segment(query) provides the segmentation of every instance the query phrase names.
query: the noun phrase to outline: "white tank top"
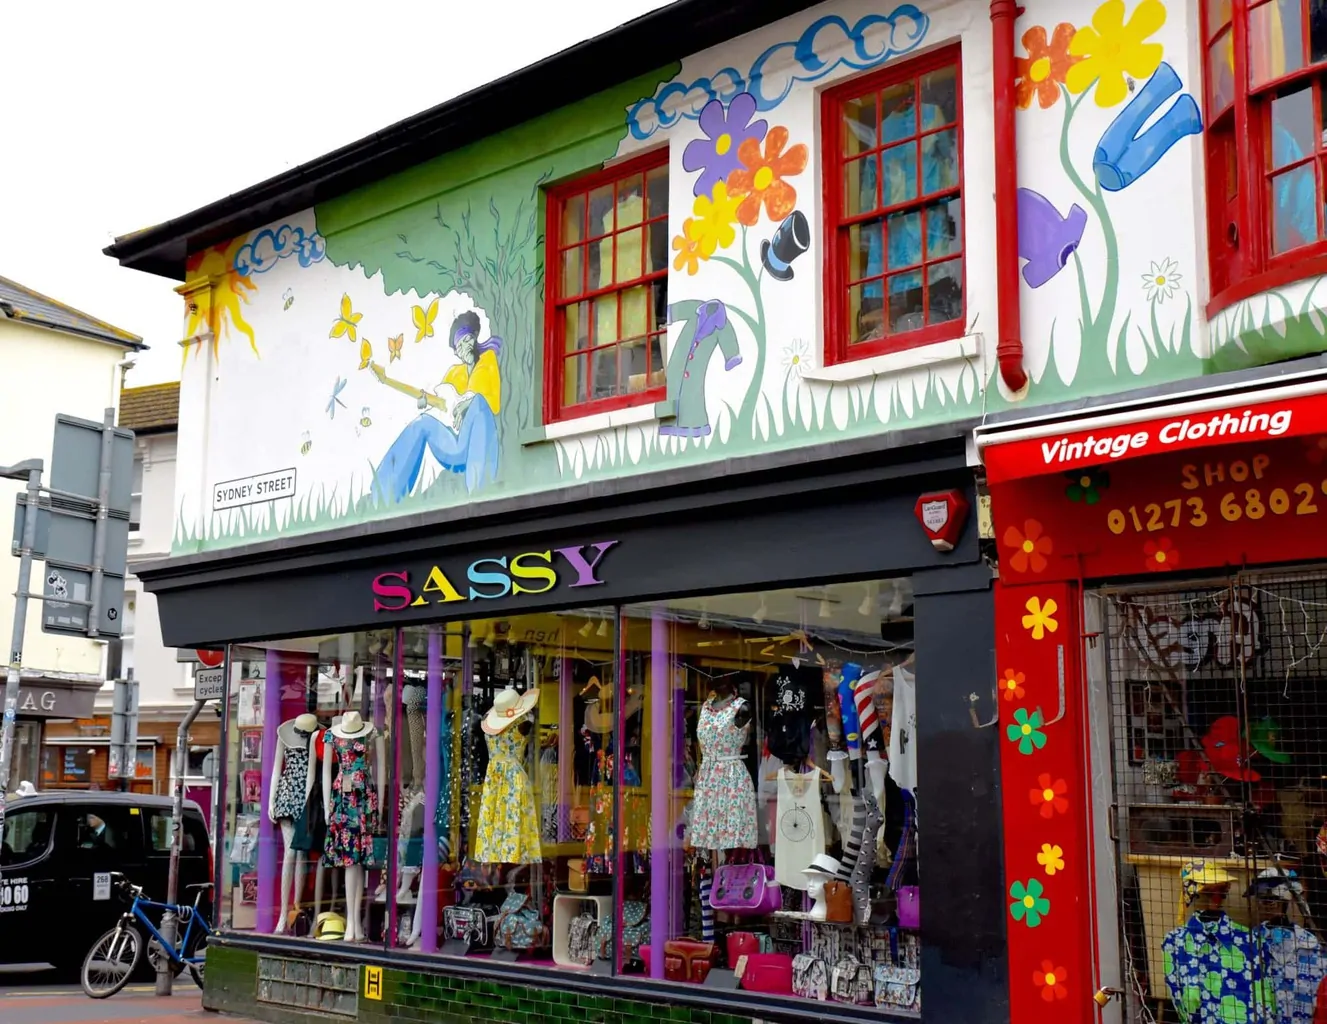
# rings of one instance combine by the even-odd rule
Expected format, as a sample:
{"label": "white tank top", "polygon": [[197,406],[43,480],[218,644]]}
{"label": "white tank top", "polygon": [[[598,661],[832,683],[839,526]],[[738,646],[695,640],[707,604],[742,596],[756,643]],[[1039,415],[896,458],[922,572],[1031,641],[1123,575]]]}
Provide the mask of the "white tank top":
{"label": "white tank top", "polygon": [[780,885],[802,891],[808,888],[808,877],[802,872],[815,857],[825,851],[824,818],[820,799],[819,773],[814,770],[806,774],[798,774],[786,768],[778,770],[778,789],[776,815],[774,826],[775,876]]}

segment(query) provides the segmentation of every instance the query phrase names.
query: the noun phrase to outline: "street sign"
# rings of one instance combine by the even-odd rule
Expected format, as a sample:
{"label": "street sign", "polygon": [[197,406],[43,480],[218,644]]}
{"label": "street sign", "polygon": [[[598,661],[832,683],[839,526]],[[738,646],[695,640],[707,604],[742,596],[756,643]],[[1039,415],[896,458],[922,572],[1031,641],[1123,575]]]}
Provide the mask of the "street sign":
{"label": "street sign", "polygon": [[[81,496],[94,503],[98,501],[103,424],[59,413],[56,418],[49,485],[51,489]],[[133,431],[112,427],[113,436],[110,467],[110,490],[106,506],[112,515],[128,516],[131,504],[134,437]]]}
{"label": "street sign", "polygon": [[203,649],[197,649],[195,652],[198,661],[207,668],[218,668],[224,663],[225,657],[225,650]]}
{"label": "street sign", "polygon": [[[35,538],[32,551],[33,557],[74,566],[93,564],[95,551],[95,532],[96,518],[94,512],[60,507],[71,504],[57,499],[49,501],[43,499],[38,507]],[[123,575],[127,560],[129,525],[127,519],[108,518],[106,522],[104,568],[107,572]],[[26,495],[20,493],[16,498],[15,521],[12,553],[18,556],[22,546],[22,532]]]}
{"label": "street sign", "polygon": [[[90,600],[92,574],[88,571],[56,564],[48,560],[43,577],[43,597],[42,628],[44,632],[83,636],[87,634],[90,609],[87,604],[67,603],[71,601],[86,602]],[[121,637],[125,581],[122,576],[106,574],[102,579],[100,623],[97,628],[103,637]]]}
{"label": "street sign", "polygon": [[222,699],[226,696],[225,677],[224,668],[197,668],[194,673],[194,700],[199,701],[205,701]]}

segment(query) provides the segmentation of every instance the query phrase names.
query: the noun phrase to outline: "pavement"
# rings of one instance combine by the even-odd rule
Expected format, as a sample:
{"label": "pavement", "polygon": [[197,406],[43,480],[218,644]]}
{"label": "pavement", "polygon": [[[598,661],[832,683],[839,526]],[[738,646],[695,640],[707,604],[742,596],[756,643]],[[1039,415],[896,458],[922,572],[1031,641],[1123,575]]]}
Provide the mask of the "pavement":
{"label": "pavement", "polygon": [[115,996],[102,1000],[87,998],[79,985],[49,971],[29,972],[0,971],[0,1020],[5,1024],[255,1024],[247,1019],[208,1012],[201,1008],[200,991],[187,976],[176,980],[171,997],[155,997],[153,984],[129,984]]}

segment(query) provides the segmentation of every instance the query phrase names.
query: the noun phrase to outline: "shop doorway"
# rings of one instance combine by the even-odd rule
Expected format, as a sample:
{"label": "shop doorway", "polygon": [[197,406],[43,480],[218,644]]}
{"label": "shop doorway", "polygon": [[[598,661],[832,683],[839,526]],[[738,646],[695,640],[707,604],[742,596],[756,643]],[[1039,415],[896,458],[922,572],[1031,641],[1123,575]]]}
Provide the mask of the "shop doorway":
{"label": "shop doorway", "polygon": [[1097,821],[1104,821],[1112,844],[1097,873],[1101,926],[1097,948],[1103,977],[1123,990],[1106,1015],[1125,1024],[1156,1024],[1184,1020],[1310,1021],[1327,958],[1320,948],[1327,908],[1327,569],[1274,574],[1247,573],[1147,587],[1100,590],[1089,596],[1086,620],[1091,697],[1097,710],[1092,737]]}

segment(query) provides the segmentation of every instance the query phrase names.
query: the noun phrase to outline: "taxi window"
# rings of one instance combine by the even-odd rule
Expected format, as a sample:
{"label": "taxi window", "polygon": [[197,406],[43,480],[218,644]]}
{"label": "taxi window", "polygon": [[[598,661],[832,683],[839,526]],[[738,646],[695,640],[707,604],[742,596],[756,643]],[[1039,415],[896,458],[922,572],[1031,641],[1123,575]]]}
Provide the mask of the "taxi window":
{"label": "taxi window", "polygon": [[88,850],[109,849],[123,849],[126,845],[126,838],[122,826],[109,816],[104,818],[94,812],[79,811],[75,819],[75,845],[80,849]]}
{"label": "taxi window", "polygon": [[49,848],[54,822],[54,810],[49,808],[34,808],[8,813],[5,818],[3,840],[0,844],[0,867],[27,863],[41,857]]}

